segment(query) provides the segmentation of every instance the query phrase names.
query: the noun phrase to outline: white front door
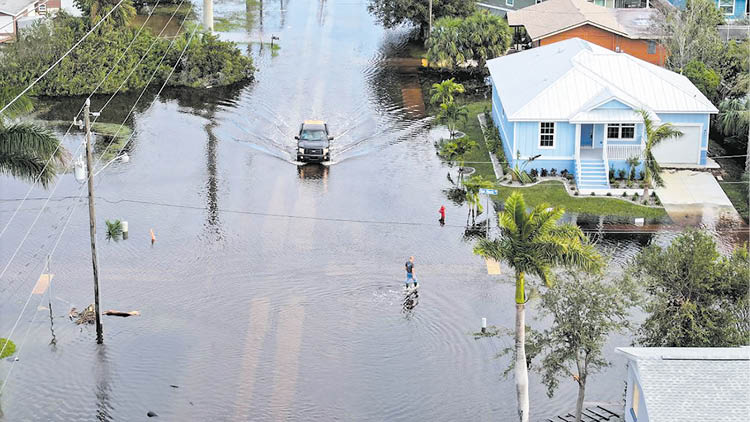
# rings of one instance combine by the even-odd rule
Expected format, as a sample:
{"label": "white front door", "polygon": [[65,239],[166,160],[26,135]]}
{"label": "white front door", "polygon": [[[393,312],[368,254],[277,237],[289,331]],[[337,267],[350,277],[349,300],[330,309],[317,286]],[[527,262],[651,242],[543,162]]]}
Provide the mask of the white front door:
{"label": "white front door", "polygon": [[686,126],[674,125],[674,127],[683,133],[682,137],[665,140],[653,148],[653,155],[660,164],[698,164],[700,161],[700,151],[702,126]]}

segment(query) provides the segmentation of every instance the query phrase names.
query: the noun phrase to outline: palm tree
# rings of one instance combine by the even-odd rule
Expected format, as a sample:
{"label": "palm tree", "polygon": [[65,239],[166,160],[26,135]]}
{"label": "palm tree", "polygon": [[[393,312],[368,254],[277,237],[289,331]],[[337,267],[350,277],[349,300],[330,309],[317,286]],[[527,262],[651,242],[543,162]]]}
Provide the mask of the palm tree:
{"label": "palm tree", "polygon": [[[464,184],[466,191],[465,197],[466,201],[469,206],[469,214],[467,217],[467,228],[469,225],[469,218],[471,218],[471,225],[474,226],[476,216],[482,213],[483,211],[479,194],[481,188],[489,189],[496,186],[490,181],[485,179],[479,174],[468,179]],[[487,223],[489,225],[489,219]]]}
{"label": "palm tree", "polygon": [[628,165],[629,171],[629,179],[634,181],[635,177],[635,168],[636,168],[641,164],[640,160],[637,156],[633,156],[626,159],[626,164]]}
{"label": "palm tree", "polygon": [[[26,122],[18,122],[16,118],[31,111],[34,107],[31,101],[27,96],[22,96],[0,115],[0,173],[8,175],[32,183],[37,182],[46,188],[57,175],[57,171],[65,165],[69,155],[51,131],[38,125]],[[0,89],[0,104],[7,104],[17,95],[17,91],[6,87]]]}
{"label": "palm tree", "polygon": [[644,121],[645,134],[646,138],[644,153],[644,188],[643,197],[647,199],[649,187],[653,179],[655,186],[663,186],[663,181],[660,174],[661,169],[653,154],[652,148],[665,140],[682,136],[682,132],[675,128],[669,123],[665,123],[658,126],[655,126],[648,112],[642,109],[637,110],[641,115]]}
{"label": "palm tree", "polygon": [[750,171],[750,142],[748,142],[748,133],[750,130],[750,97],[726,99],[720,103],[718,116],[719,128],[724,135],[734,138],[741,143],[744,142],[746,145],[747,154],[746,158],[745,171]]}
{"label": "palm tree", "polygon": [[464,55],[465,48],[463,42],[462,30],[463,22],[462,18],[450,17],[444,17],[436,21],[433,27],[432,32],[426,42],[427,52],[427,59],[432,63],[438,66],[443,67],[452,68],[460,64],[465,63],[467,59]]}
{"label": "palm tree", "polygon": [[463,176],[463,171],[465,156],[468,152],[477,147],[477,143],[467,137],[464,137],[442,143],[440,147],[439,154],[440,156],[448,161],[453,162],[457,161],[459,163],[458,186],[461,188]]}
{"label": "palm tree", "polygon": [[535,276],[549,286],[552,279],[552,269],[556,267],[573,268],[593,273],[600,271],[603,267],[603,260],[589,240],[577,226],[570,224],[558,225],[558,220],[563,216],[564,210],[557,207],[551,208],[546,204],[540,204],[528,212],[522,194],[515,192],[506,200],[504,211],[498,215],[502,235],[496,240],[481,239],[474,250],[475,254],[507,263],[515,272],[515,297],[516,307],[514,369],[520,422],[529,422],[528,371],[525,348],[525,304],[527,300],[525,288],[527,274]]}
{"label": "palm tree", "polygon": [[444,123],[448,129],[450,138],[454,139],[456,135],[458,123],[462,121],[465,123],[468,118],[468,111],[466,107],[458,105],[453,101],[440,104],[440,110],[438,113],[437,118],[438,122]]}
{"label": "palm tree", "polygon": [[495,58],[504,55],[510,46],[512,39],[511,31],[505,19],[486,10],[481,10],[471,15],[464,20],[466,56],[477,61],[478,69],[483,69],[487,60]]}
{"label": "palm tree", "polygon": [[455,101],[454,94],[464,93],[465,89],[463,85],[454,81],[454,77],[450,79],[438,83],[434,83],[432,86],[430,103],[433,105],[451,103]]}
{"label": "palm tree", "polygon": [[[96,24],[114,8],[116,7],[120,0],[74,0],[74,4],[81,10],[84,15],[88,17],[92,26]],[[123,0],[119,7],[111,13],[107,19],[106,24],[111,24],[115,26],[126,26],[136,14],[136,10],[131,0]]]}

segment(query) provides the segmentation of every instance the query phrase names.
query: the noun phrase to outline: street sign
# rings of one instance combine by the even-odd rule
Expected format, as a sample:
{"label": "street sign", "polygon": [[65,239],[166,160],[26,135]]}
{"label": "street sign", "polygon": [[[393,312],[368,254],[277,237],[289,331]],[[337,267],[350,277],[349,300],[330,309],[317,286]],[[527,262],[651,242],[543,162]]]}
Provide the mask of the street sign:
{"label": "street sign", "polygon": [[492,189],[480,188],[480,193],[483,194],[492,195],[496,195],[498,194],[498,190],[496,189]]}

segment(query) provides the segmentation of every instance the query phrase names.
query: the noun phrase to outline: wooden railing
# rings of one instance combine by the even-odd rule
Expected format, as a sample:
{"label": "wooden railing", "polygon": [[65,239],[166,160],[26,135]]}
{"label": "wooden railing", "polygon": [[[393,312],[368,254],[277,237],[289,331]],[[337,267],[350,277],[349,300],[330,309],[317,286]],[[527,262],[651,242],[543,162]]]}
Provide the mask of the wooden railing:
{"label": "wooden railing", "polygon": [[606,153],[609,160],[627,160],[628,158],[635,157],[642,158],[643,150],[641,144],[635,145],[616,145],[608,144]]}

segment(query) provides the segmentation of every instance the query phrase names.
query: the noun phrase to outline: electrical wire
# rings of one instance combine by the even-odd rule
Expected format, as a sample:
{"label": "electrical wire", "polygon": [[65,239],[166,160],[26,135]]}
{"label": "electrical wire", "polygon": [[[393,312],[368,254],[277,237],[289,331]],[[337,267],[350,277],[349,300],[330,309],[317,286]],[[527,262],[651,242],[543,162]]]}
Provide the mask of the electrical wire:
{"label": "electrical wire", "polygon": [[[154,11],[159,4],[161,0],[157,0],[156,4],[142,24],[138,31],[126,48],[105,76],[99,82],[93,91],[87,98],[90,99],[99,89],[109,77],[130,49],[143,30],[150,19]],[[35,178],[25,196],[26,198],[31,192],[43,173],[52,161],[57,152],[62,145],[62,142],[70,132],[73,126],[80,116],[85,106],[82,106],[71,123],[53,152],[47,160],[39,173]],[[0,239],[8,228],[23,204],[23,200],[0,232]],[[122,83],[107,101],[105,105],[101,109],[103,110],[120,90],[123,87]],[[71,156],[76,156],[82,145],[81,143]],[[69,170],[66,167],[65,171]],[[98,117],[93,121],[95,122]]]}
{"label": "electrical wire", "polygon": [[0,114],[3,112],[12,104],[25,94],[53,69],[93,32],[97,28],[121,5],[124,0],[120,0],[102,19],[98,22],[75,44],[33,82],[0,110]]}
{"label": "electrical wire", "polygon": [[[58,246],[63,234],[65,230],[69,224],[76,208],[75,205],[72,208],[67,220],[61,231],[59,236],[51,252],[47,255],[48,259],[53,255]],[[190,39],[186,45],[172,69],[169,75],[165,80],[164,83],[160,89],[159,94],[163,90],[167,83],[169,79],[173,73],[187,48],[195,33],[198,27],[197,24],[191,34]],[[156,72],[174,43],[175,37],[170,44],[170,48],[167,49],[164,54],[161,61],[160,61],[146,86],[143,91],[139,97],[136,101],[128,114],[128,116],[131,114],[141,97],[152,80]],[[4,337],[10,339],[28,305],[33,294],[33,288],[23,307],[21,311],[8,336]],[[15,256],[23,243],[28,236],[31,230],[31,228],[27,232],[22,242],[16,250],[13,255],[10,262],[6,266],[0,276],[1,279],[2,277]],[[46,200],[42,209],[43,210],[46,206],[50,199],[54,193],[54,189]],[[35,224],[42,212],[40,211],[31,227]],[[0,389],[0,393],[7,382],[8,377],[6,377],[5,381]],[[81,187],[79,195],[79,199],[82,195],[84,190],[82,185]],[[4,350],[7,343],[5,343],[0,353],[1,355]],[[185,19],[180,26],[180,31],[186,20]],[[124,147],[128,143],[124,143],[126,144],[122,146]],[[118,5],[123,1],[121,0]],[[52,282],[50,280],[50,285]],[[156,98],[153,100],[156,101]],[[101,157],[98,158],[101,160]],[[174,16],[174,12],[172,16]]]}

